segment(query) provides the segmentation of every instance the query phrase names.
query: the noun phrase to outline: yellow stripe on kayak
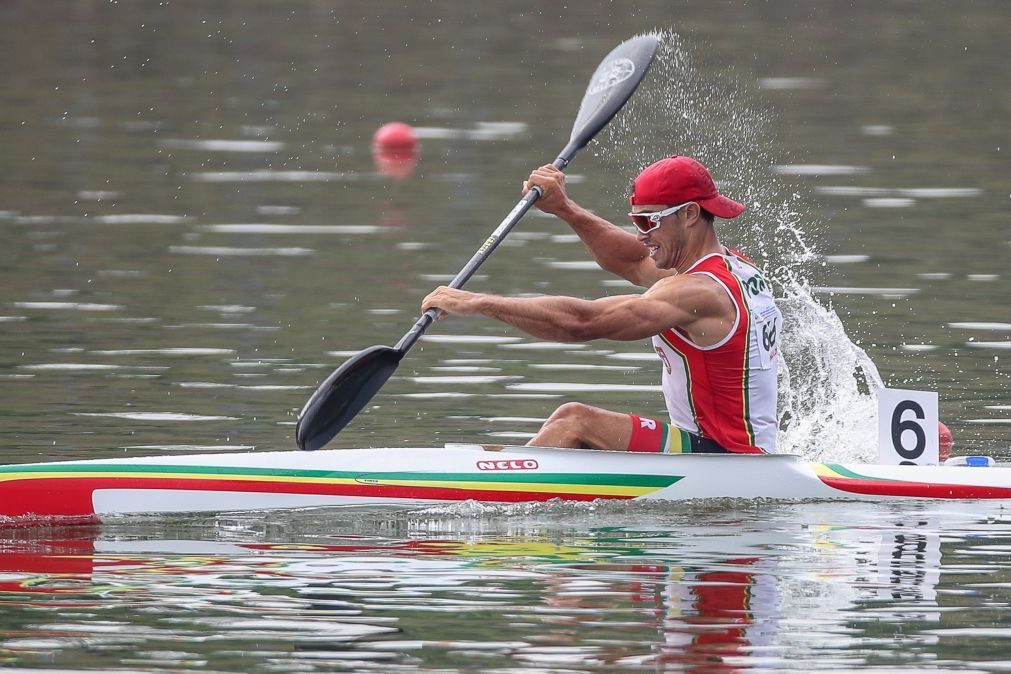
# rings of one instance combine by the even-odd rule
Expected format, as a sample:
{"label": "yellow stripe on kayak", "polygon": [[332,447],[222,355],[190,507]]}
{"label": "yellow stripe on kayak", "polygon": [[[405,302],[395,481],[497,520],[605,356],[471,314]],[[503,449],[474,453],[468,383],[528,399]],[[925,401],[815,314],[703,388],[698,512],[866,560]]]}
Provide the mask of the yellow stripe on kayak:
{"label": "yellow stripe on kayak", "polygon": [[520,482],[516,483],[502,482],[440,481],[428,481],[404,479],[366,479],[358,480],[359,484],[382,486],[440,488],[451,489],[461,489],[479,491],[497,491],[542,493],[546,492],[570,494],[596,494],[602,496],[615,496],[636,497],[659,491],[659,487],[580,484]]}
{"label": "yellow stripe on kayak", "polygon": [[818,477],[844,479],[850,477],[835,470],[827,464],[817,463],[813,463],[811,466],[813,470]]}

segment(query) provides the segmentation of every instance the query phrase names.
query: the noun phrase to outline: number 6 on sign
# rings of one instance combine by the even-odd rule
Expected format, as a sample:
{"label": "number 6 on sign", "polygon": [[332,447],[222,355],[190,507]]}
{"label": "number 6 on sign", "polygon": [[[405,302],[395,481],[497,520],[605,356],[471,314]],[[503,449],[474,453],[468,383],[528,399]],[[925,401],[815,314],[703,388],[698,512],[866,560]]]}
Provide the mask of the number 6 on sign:
{"label": "number 6 on sign", "polygon": [[881,389],[878,394],[879,460],[880,464],[925,465],[937,465],[939,461],[938,438],[938,396],[936,392],[930,392],[895,389]]}

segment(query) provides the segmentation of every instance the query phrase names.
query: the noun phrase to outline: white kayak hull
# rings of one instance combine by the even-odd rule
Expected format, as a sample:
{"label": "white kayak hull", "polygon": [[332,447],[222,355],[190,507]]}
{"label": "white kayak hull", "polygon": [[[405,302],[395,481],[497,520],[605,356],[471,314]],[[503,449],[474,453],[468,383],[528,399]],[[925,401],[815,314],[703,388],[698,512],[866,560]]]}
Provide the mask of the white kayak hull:
{"label": "white kayak hull", "polygon": [[723,497],[753,499],[1011,499],[1011,466],[973,467],[811,463],[791,455],[664,455],[621,452],[460,444],[437,448],[334,449],[311,452],[285,451],[128,458],[0,466],[0,518],[7,520],[49,518],[93,520],[109,514],[244,511],[323,506],[411,506],[471,500],[486,502],[617,499],[679,500]]}

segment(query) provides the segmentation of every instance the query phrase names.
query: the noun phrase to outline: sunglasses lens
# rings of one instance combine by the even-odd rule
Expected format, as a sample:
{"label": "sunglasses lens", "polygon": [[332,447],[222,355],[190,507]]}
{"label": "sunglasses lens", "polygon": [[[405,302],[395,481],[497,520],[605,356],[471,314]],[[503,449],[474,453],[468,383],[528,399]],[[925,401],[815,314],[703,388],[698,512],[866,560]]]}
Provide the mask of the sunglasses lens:
{"label": "sunglasses lens", "polygon": [[640,232],[647,233],[654,227],[647,216],[631,215],[631,218],[634,225]]}

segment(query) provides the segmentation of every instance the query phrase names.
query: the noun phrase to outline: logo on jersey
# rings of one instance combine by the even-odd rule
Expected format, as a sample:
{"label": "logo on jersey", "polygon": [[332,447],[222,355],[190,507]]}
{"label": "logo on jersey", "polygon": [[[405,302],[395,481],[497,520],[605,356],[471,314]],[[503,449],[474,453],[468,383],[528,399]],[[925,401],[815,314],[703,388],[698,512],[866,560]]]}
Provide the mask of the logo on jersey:
{"label": "logo on jersey", "polygon": [[479,461],[475,464],[479,470],[486,471],[530,470],[534,470],[538,469],[539,465],[537,461],[533,459],[516,459],[512,460],[501,460]]}
{"label": "logo on jersey", "polygon": [[771,287],[761,274],[756,273],[744,282],[743,280],[743,285],[750,296],[756,296],[762,292],[765,291],[771,292]]}
{"label": "logo on jersey", "polygon": [[665,353],[659,346],[654,346],[655,350],[663,362],[666,371],[669,376],[673,372],[669,361]]}

